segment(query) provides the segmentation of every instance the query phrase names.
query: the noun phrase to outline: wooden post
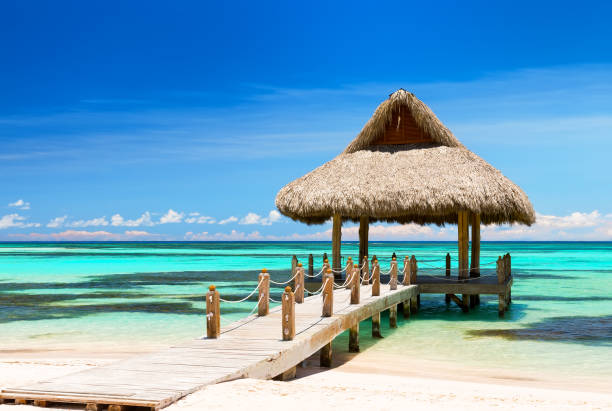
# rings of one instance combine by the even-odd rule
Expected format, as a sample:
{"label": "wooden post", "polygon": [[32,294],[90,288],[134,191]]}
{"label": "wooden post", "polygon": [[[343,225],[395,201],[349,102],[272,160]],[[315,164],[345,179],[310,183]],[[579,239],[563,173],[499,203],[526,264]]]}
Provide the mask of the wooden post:
{"label": "wooden post", "polygon": [[[471,248],[470,271],[470,277],[475,278],[480,277],[480,214],[470,213],[471,221],[472,235]],[[470,307],[474,308],[475,306],[480,304],[480,294],[475,294],[470,296]]]}
{"label": "wooden post", "polygon": [[281,302],[282,308],[282,339],[286,341],[292,340],[295,336],[295,301],[294,294],[291,289],[291,287],[287,286],[282,296]]}
{"label": "wooden post", "polygon": [[311,254],[309,254],[308,259],[308,275],[312,277],[314,274],[314,262],[313,255]]}
{"label": "wooden post", "polygon": [[350,328],[349,333],[349,352],[351,352],[355,353],[360,351],[359,344],[359,323],[358,321],[355,325]]}
{"label": "wooden post", "polygon": [[108,406],[107,411],[123,411],[127,408],[126,407],[121,405],[116,404],[112,404]]}
{"label": "wooden post", "polygon": [[[45,408],[48,405],[46,400],[34,400],[33,403],[33,405],[37,407],[41,407]],[[110,405],[109,408],[110,410]]]}
{"label": "wooden post", "polygon": [[377,260],[373,260],[372,273],[372,296],[379,296],[380,294],[380,267]]}
{"label": "wooden post", "polygon": [[214,285],[209,286],[209,291],[206,295],[206,314],[207,334],[207,338],[219,338],[220,334],[220,297],[219,293]]}
{"label": "wooden post", "polygon": [[390,284],[390,290],[396,290],[397,288],[397,281],[398,283],[397,276],[398,276],[397,269],[397,262],[396,257],[393,257],[392,262],[391,260],[390,275],[390,281],[389,286]]}
{"label": "wooden post", "polygon": [[321,275],[324,275],[331,267],[328,259],[324,259],[323,266],[322,265],[323,274]]}
{"label": "wooden post", "polygon": [[362,272],[362,284],[364,285],[368,285],[369,283],[369,264],[368,257],[367,255],[363,257],[362,262],[363,267]]}
{"label": "wooden post", "polygon": [[351,287],[351,298],[350,303],[353,304],[359,304],[360,302],[360,287],[359,268],[358,264],[355,264],[353,274],[352,272]]}
{"label": "wooden post", "polygon": [[395,304],[389,308],[389,324],[390,328],[397,328],[397,305]]}
{"label": "wooden post", "polygon": [[409,319],[410,317],[410,298],[402,303],[402,310],[403,316],[405,319]]}
{"label": "wooden post", "polygon": [[382,336],[380,326],[380,312],[378,312],[372,316],[372,337],[377,338],[382,338]]}
{"label": "wooden post", "polygon": [[333,315],[333,292],[334,276],[330,268],[324,275],[322,279],[323,283],[322,294],[323,301],[322,314],[323,317],[329,317]]}
{"label": "wooden post", "polygon": [[298,260],[296,255],[294,255],[292,256],[291,265],[291,276],[292,278],[295,273],[296,267],[297,269]]}
{"label": "wooden post", "polygon": [[[445,271],[446,278],[450,280],[451,270],[451,260],[450,253],[447,253],[446,258],[446,273]],[[445,296],[445,300],[446,304],[450,304],[451,299],[451,295],[450,294],[446,294]]]}
{"label": "wooden post", "polygon": [[[468,278],[469,272],[468,258],[469,244],[469,223],[468,219],[469,213],[468,211],[460,211],[458,214],[458,232],[459,270],[459,278],[464,280]],[[463,303],[469,307],[469,294],[463,294]]]}
{"label": "wooden post", "polygon": [[503,265],[503,261],[501,257],[502,256],[498,256],[498,260],[496,262],[496,271],[498,282],[498,284],[503,284],[505,279],[504,276],[505,274]]}
{"label": "wooden post", "polygon": [[269,299],[270,279],[269,274],[264,267],[259,275],[259,280],[260,284],[259,289],[258,315],[263,316],[268,315],[269,311]]}
{"label": "wooden post", "polygon": [[350,289],[351,287],[351,281],[353,273],[354,268],[354,264],[352,258],[353,257],[348,257],[347,261],[346,270],[346,274],[345,283],[346,281],[345,289]]}
{"label": "wooden post", "polygon": [[368,247],[369,225],[369,216],[360,216],[359,237],[359,257],[358,262],[362,261],[364,257],[368,255]]}
{"label": "wooden post", "polygon": [[[505,273],[504,260],[499,256],[496,263],[498,283],[502,285],[505,281]],[[501,294],[501,292],[498,296],[498,313],[499,317],[503,317],[505,313],[506,309],[506,302],[505,293]]]}
{"label": "wooden post", "polygon": [[408,256],[405,256],[404,261],[404,276],[402,282],[403,285],[409,285],[411,284],[410,277],[410,260]]}
{"label": "wooden post", "polygon": [[417,282],[417,276],[418,266],[417,261],[414,255],[411,256],[410,267],[410,279],[411,277],[410,283],[412,284],[416,284]]}
{"label": "wooden post", "polygon": [[326,344],[321,348],[320,353],[320,366],[323,367],[331,367],[332,363],[332,343],[330,340],[330,342]]}
{"label": "wooden post", "polygon": [[[512,277],[511,261],[511,257],[509,253],[507,255],[507,260],[508,268],[507,266],[508,272],[508,278]],[[509,286],[508,289],[507,304],[510,304],[511,302],[511,286]]]}
{"label": "wooden post", "polygon": [[338,272],[334,276],[339,279],[341,278],[340,269],[341,271],[341,232],[342,220],[340,214],[333,214],[332,240],[332,269]]}
{"label": "wooden post", "polygon": [[295,298],[295,302],[300,304],[303,303],[304,299],[305,280],[304,275],[304,268],[302,267],[302,263],[298,263],[296,271],[295,284],[295,293],[294,291]]}
{"label": "wooden post", "polygon": [[412,314],[414,314],[418,312],[418,304],[417,297],[412,297],[410,300],[410,310]]}

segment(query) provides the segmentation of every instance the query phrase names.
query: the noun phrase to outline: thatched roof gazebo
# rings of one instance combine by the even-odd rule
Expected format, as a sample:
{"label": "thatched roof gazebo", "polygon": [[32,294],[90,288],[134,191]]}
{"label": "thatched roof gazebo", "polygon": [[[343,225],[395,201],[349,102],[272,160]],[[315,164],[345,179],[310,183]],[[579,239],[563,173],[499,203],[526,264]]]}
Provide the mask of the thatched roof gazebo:
{"label": "thatched roof gazebo", "polygon": [[295,220],[311,224],[322,223],[333,218],[333,267],[340,268],[341,222],[348,221],[360,222],[360,260],[367,254],[368,224],[374,221],[426,224],[458,224],[459,238],[459,263],[460,275],[467,275],[468,259],[469,226],[472,225],[472,267],[479,267],[480,223],[490,224],[515,223],[530,225],[535,222],[535,212],[526,194],[498,170],[463,146],[426,105],[411,93],[400,88],[381,104],[362,130],[339,156],[281,188],[276,198],[276,205],[281,213]]}

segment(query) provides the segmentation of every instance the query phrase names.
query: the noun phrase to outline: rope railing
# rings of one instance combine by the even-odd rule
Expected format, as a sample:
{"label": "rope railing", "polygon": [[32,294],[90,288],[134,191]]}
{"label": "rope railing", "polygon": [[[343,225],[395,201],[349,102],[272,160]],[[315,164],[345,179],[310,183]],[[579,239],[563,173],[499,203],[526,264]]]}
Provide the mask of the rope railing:
{"label": "rope railing", "polygon": [[226,303],[240,303],[245,301],[249,299],[259,288],[263,280],[260,280],[256,287],[253,290],[250,294],[243,298],[239,300],[226,300],[219,297],[219,300]]}
{"label": "rope railing", "polygon": [[[273,281],[265,268],[260,274],[258,283],[245,297],[235,300],[221,298],[214,285],[210,286],[206,298],[207,338],[218,338],[220,334],[227,333],[252,321],[259,316],[269,315],[270,302],[282,305],[275,312],[282,309],[283,327],[283,340],[291,340],[295,334],[295,305],[304,302],[305,291],[311,296],[322,294],[322,317],[333,316],[334,293],[343,299],[335,304],[342,306],[341,311],[346,309],[345,303],[350,300],[350,304],[359,304],[361,292],[370,289],[373,298],[381,295],[381,285],[380,276],[389,276],[389,281],[384,284],[390,287],[391,291],[396,290],[399,284],[399,275],[404,275],[402,285],[416,285],[417,271],[419,276],[434,278],[439,281],[445,281],[457,283],[474,281],[489,277],[497,277],[499,284],[504,284],[512,276],[510,255],[499,256],[497,260],[481,263],[475,267],[451,269],[450,253],[446,255],[446,265],[436,265],[434,260],[425,260],[417,261],[414,255],[409,259],[406,255],[401,272],[394,252],[388,271],[381,272],[379,261],[375,256],[372,260],[372,270],[368,270],[370,262],[364,256],[363,265],[353,264],[351,257],[343,269],[332,269],[326,259],[322,268],[317,274],[309,275],[295,257],[292,261],[292,276],[285,281]],[[245,319],[233,322],[220,315],[220,303],[237,304],[250,300],[259,289],[259,297],[257,302],[250,310]],[[304,278],[315,278],[322,275],[323,279],[319,288],[312,292],[306,290]],[[270,286],[284,286],[293,282],[294,292],[289,285],[285,288],[280,300],[273,298],[270,292]],[[344,280],[340,285],[335,283],[333,274],[347,273]],[[345,289],[350,292],[336,294],[335,290]],[[508,291],[505,297],[505,305],[510,299]],[[229,322],[236,325],[229,328],[225,327]],[[312,257],[308,267],[312,272]],[[467,275],[473,273],[478,270],[478,276]],[[221,322],[224,322],[224,329],[221,333]],[[500,311],[503,305],[500,294]],[[259,307],[258,316],[253,315]],[[434,272],[441,269],[440,275]],[[458,274],[451,278],[450,273]],[[490,266],[496,264],[496,269]]]}

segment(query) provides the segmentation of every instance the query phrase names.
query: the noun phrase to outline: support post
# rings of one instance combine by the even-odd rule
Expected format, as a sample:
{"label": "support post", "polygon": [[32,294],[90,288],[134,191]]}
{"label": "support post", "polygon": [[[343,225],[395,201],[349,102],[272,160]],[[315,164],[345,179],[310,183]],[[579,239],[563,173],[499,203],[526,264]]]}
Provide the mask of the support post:
{"label": "support post", "polygon": [[342,220],[340,214],[333,214],[332,240],[332,266],[333,270],[337,271],[336,278],[341,279],[340,269],[341,271],[341,232]]}
{"label": "support post", "polygon": [[380,325],[380,312],[376,312],[372,317],[372,337],[377,338],[382,338],[381,330]]}
{"label": "support post", "polygon": [[293,339],[295,336],[295,298],[290,286],[287,286],[282,296],[281,304],[282,306],[282,339],[286,341],[294,340]]}
{"label": "support post", "polygon": [[410,277],[410,260],[408,256],[405,256],[403,264],[404,264],[404,276],[402,282],[403,285],[409,285],[411,284]]}
{"label": "support post", "polygon": [[390,273],[390,280],[389,284],[390,286],[390,290],[396,290],[397,288],[397,281],[398,283],[397,275],[398,277],[397,262],[396,257],[393,257],[391,262]]}
{"label": "support post", "polygon": [[41,407],[43,408],[47,407],[47,401],[45,400],[34,400],[33,403],[33,405],[37,407]]}
{"label": "support post", "polygon": [[373,264],[372,269],[372,296],[379,296],[380,294],[380,267],[377,260],[374,260],[372,264]]}
{"label": "support post", "polygon": [[304,269],[302,263],[298,263],[298,266],[296,270],[295,285],[295,289],[294,293],[295,297],[295,302],[301,304],[304,300],[305,281],[304,274]]}
{"label": "support post", "polygon": [[[451,260],[450,253],[447,253],[446,258],[446,270],[445,274],[446,278],[450,280],[451,270]],[[451,299],[451,295],[446,293],[445,298],[445,302],[446,304],[450,304]]]}
{"label": "support post", "polygon": [[389,309],[389,324],[390,328],[397,328],[397,304],[393,304]]}
{"label": "support post", "polygon": [[[480,277],[480,214],[470,213],[471,221],[471,232],[472,236],[471,247],[470,272],[470,277],[475,278]],[[470,296],[470,309],[480,304],[480,294],[475,294]]]}
{"label": "support post", "polygon": [[349,333],[349,352],[356,353],[360,351],[359,342],[359,323],[358,321],[355,325],[350,328]]}
{"label": "support post", "polygon": [[209,291],[206,295],[206,314],[207,334],[207,338],[211,338],[215,339],[220,337],[220,297],[219,293],[214,285],[209,286]]}
{"label": "support post", "polygon": [[354,264],[352,258],[353,257],[348,257],[347,261],[345,278],[346,276],[345,283],[346,281],[345,289],[350,289],[351,287],[351,282],[354,268]]}
{"label": "support post", "polygon": [[259,281],[260,283],[258,297],[259,297],[258,310],[258,315],[263,316],[268,315],[269,311],[269,299],[270,279],[269,274],[264,267],[259,275]]}
{"label": "support post", "polygon": [[359,258],[358,262],[362,261],[364,257],[368,255],[368,248],[369,226],[369,216],[360,216],[359,237]]}
{"label": "support post", "polygon": [[369,264],[368,257],[367,255],[363,257],[362,262],[363,269],[362,270],[362,282],[360,282],[364,285],[368,285],[369,283]]}
{"label": "support post", "polygon": [[322,312],[322,317],[329,317],[333,315],[333,292],[334,276],[330,268],[324,275],[322,279],[323,283],[322,294],[323,301]]}
{"label": "support post", "polygon": [[360,288],[359,268],[358,264],[355,264],[351,280],[351,295],[350,304],[360,304]]}
{"label": "support post", "polygon": [[330,341],[330,342],[326,344],[321,348],[320,353],[320,366],[323,367],[331,367],[332,363],[332,341]]}
{"label": "support post", "polygon": [[407,300],[402,303],[402,311],[404,319],[409,319],[410,317],[410,300]]}
{"label": "support post", "polygon": [[[458,211],[458,238],[459,264],[459,278],[464,280],[468,278],[469,272],[468,252],[469,250],[469,223],[468,219],[469,213],[468,211]],[[469,294],[463,294],[463,303],[469,307]]]}
{"label": "support post", "polygon": [[308,259],[308,275],[312,277],[314,274],[314,262],[313,255],[311,254],[309,254]]}
{"label": "support post", "polygon": [[[504,260],[499,256],[496,263],[498,283],[502,285],[505,281],[505,273]],[[501,292],[498,296],[498,313],[499,317],[504,317],[506,309],[506,302],[505,293],[501,294]]]}
{"label": "support post", "polygon": [[412,314],[414,314],[418,312],[418,310],[417,297],[412,297],[410,300],[410,310]]}

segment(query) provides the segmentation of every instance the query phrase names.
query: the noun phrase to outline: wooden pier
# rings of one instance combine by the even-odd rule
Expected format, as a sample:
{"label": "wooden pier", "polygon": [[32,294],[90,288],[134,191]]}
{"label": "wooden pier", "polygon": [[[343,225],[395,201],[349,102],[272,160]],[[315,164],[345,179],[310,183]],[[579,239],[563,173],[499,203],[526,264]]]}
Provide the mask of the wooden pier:
{"label": "wooden pier", "polygon": [[[359,352],[359,325],[361,321],[372,319],[372,337],[380,337],[381,312],[389,309],[389,327],[397,328],[397,312],[400,304],[404,318],[417,311],[421,293],[446,294],[448,304],[452,300],[465,312],[469,311],[471,296],[482,294],[495,294],[499,296],[500,317],[507,310],[512,282],[509,254],[497,260],[496,274],[470,278],[450,278],[450,255],[446,259],[445,276],[418,275],[418,263],[415,257],[406,257],[401,272],[394,255],[387,271],[383,273],[375,256],[370,264],[366,255],[360,267],[349,258],[344,269],[334,271],[326,259],[319,274],[307,274],[296,258],[292,262],[292,277],[284,282],[273,282],[265,269],[260,273],[258,285],[246,298],[226,303],[245,301],[257,292],[258,300],[254,308],[258,313],[221,328],[221,299],[219,291],[212,285],[206,296],[206,338],[186,342],[155,353],[143,355],[68,375],[18,387],[3,388],[0,394],[0,403],[7,402],[45,406],[52,404],[81,404],[88,410],[121,410],[128,406],[158,410],[207,385],[241,378],[280,379],[294,378],[297,365],[319,351],[321,366],[332,366],[332,340],[341,333],[349,329],[349,352]],[[278,285],[294,284],[285,288],[280,305],[270,309],[270,283]],[[305,278],[319,278],[320,287],[308,298]],[[336,284],[337,278],[345,282]]]}
{"label": "wooden pier", "polygon": [[318,295],[305,298],[303,304],[295,304],[295,338],[284,342],[281,336],[281,306],[273,307],[267,316],[253,315],[221,329],[220,339],[200,339],[187,342],[156,353],[142,355],[107,365],[28,385],[2,389],[0,398],[5,402],[26,403],[43,406],[53,403],[72,403],[81,404],[89,410],[100,410],[108,406],[110,410],[119,410],[127,406],[144,407],[154,410],[162,408],[207,385],[246,377],[268,379],[276,377],[289,378],[294,374],[296,365],[323,348],[324,361],[331,356],[331,340],[347,329],[358,329],[359,322],[373,317],[380,319],[379,312],[394,308],[399,304],[415,299],[418,293],[418,286],[401,286],[391,291],[389,285],[380,285],[380,296],[371,296],[371,285],[361,285],[361,301],[357,304],[351,304],[351,290],[343,288],[335,290],[333,294],[333,316],[321,317],[322,297]]}

